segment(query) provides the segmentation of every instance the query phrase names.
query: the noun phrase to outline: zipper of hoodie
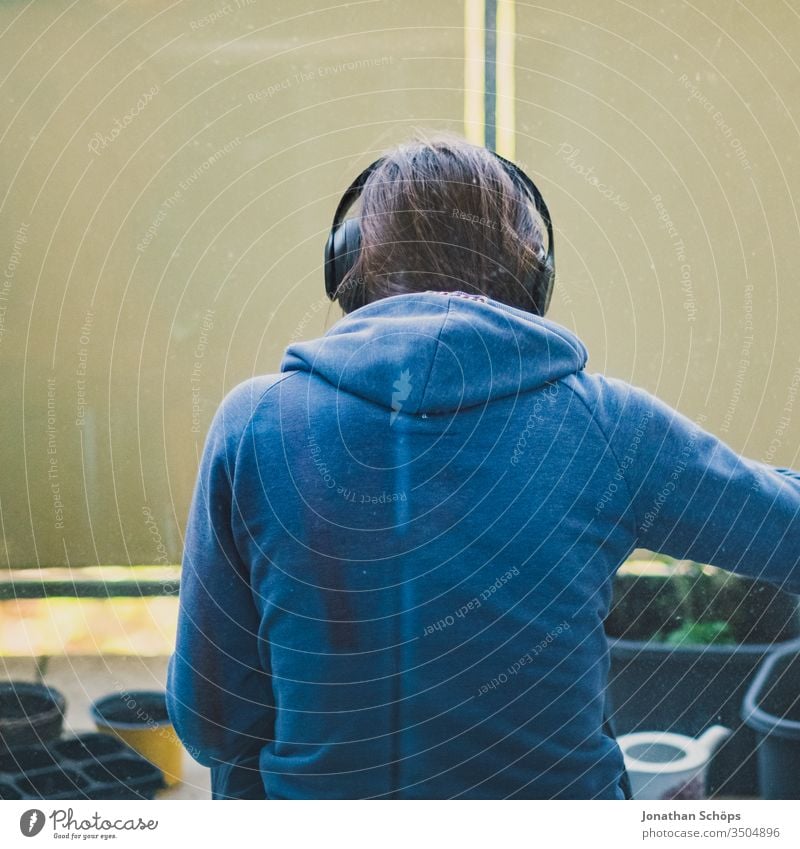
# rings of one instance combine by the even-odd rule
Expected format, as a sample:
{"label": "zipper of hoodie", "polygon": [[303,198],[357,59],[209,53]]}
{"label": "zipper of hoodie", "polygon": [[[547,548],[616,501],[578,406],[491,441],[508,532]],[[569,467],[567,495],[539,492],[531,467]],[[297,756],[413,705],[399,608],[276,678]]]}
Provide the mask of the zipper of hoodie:
{"label": "zipper of hoodie", "polygon": [[[406,641],[404,635],[403,623],[405,612],[410,609],[409,588],[406,572],[407,555],[403,553],[400,558],[401,575],[395,582],[395,613],[393,617],[392,638],[394,647],[391,701],[392,706],[391,719],[392,732],[390,747],[390,798],[395,799],[400,798],[401,782],[401,758],[405,756],[401,743],[403,732],[401,725],[403,690],[403,670],[405,666]],[[409,457],[408,434],[401,429],[394,431],[393,443],[394,453],[394,471],[393,492],[408,492],[408,467]],[[400,541],[407,534],[409,513],[409,499],[395,501],[394,523],[395,535]]]}

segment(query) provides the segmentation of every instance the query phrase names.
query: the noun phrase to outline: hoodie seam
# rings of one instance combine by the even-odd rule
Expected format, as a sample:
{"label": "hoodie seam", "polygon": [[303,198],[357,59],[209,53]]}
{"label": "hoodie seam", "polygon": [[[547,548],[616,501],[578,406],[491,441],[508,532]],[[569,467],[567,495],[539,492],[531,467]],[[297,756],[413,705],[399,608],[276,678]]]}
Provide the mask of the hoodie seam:
{"label": "hoodie seam", "polygon": [[[579,387],[573,387],[573,392],[587,411],[589,413],[590,419],[601,435],[618,469],[622,469],[620,461],[605,431],[601,425],[595,413],[584,398]],[[634,503],[627,477],[623,473],[622,477],[627,495],[628,506],[633,513],[632,531],[633,535],[634,543],[638,545],[639,539],[638,529],[639,525]]]}
{"label": "hoodie seam", "polygon": [[[262,391],[255,402],[241,430],[236,439],[236,447],[233,456],[233,470],[234,474],[245,435],[267,394],[281,383],[298,372],[293,370],[275,375],[265,375],[265,377],[274,377],[275,379],[266,387]],[[234,475],[231,475],[231,485],[233,488],[233,479]]]}
{"label": "hoodie seam", "polygon": [[[516,308],[490,298],[476,302],[487,304],[508,315],[518,316],[529,324],[540,328],[545,331],[548,335],[555,336],[568,345],[582,362],[578,370],[583,369],[588,358],[588,350],[580,338],[568,328],[548,318]],[[451,298],[447,300],[449,306]]]}
{"label": "hoodie seam", "polygon": [[[584,367],[589,355],[588,350],[578,335],[569,328],[546,317],[517,308],[491,298],[484,296],[480,298],[467,298],[471,301],[492,307],[508,315],[516,316],[527,323],[540,328],[548,334],[553,335],[567,344],[583,362],[579,369]],[[440,296],[444,294],[448,294],[448,314],[453,299],[457,295],[437,290],[426,292],[405,293],[388,297],[365,305],[346,315],[325,333],[325,336],[332,335],[338,326],[363,310],[368,310],[377,304],[402,298],[419,298],[428,295]]]}
{"label": "hoodie seam", "polygon": [[[541,328],[548,334],[554,336],[568,344],[581,362],[578,370],[583,369],[588,358],[588,351],[580,338],[568,328],[542,316],[531,314],[522,316],[528,323]],[[500,302],[492,301],[492,304],[507,314],[516,315],[517,311]],[[547,321],[554,326],[548,326]]]}
{"label": "hoodie seam", "polygon": [[[338,336],[342,339],[344,352],[349,352],[357,341],[368,344],[373,340],[370,324],[388,315],[390,320],[403,316],[400,302],[420,304],[419,317],[425,322],[421,328],[414,324],[415,332],[423,332],[428,347],[434,345],[433,354],[424,355],[423,349],[406,351],[418,374],[427,366],[424,377],[420,377],[418,389],[413,394],[419,401],[406,403],[401,415],[415,417],[422,413],[440,415],[482,406],[487,402],[518,395],[522,386],[510,386],[503,380],[488,387],[488,397],[476,397],[481,388],[467,384],[460,389],[450,379],[443,395],[439,391],[440,382],[436,367],[442,347],[446,342],[447,325],[451,317],[460,325],[461,320],[489,324],[488,333],[511,332],[516,338],[518,352],[532,333],[540,338],[530,343],[537,352],[536,382],[550,382],[585,370],[589,353],[580,338],[571,330],[544,317],[524,312],[491,299],[459,297],[459,293],[409,293],[387,297],[360,308],[347,315],[320,338],[288,347],[281,365],[281,371],[299,371],[323,381],[334,389],[383,410],[389,406],[384,392],[378,394],[377,385],[358,373],[352,382],[345,381],[341,363],[337,358],[337,348],[323,354],[320,344],[325,339]],[[398,352],[381,351],[377,361],[385,374],[406,357],[398,357]],[[362,320],[351,329],[364,338],[354,337],[348,342],[349,324],[358,316]],[[438,330],[433,326],[433,319],[441,322]],[[432,326],[425,332],[424,324],[429,322]],[[454,377],[448,367],[446,377]],[[437,316],[430,312],[435,304]],[[527,373],[523,360],[522,372]]]}
{"label": "hoodie seam", "polygon": [[425,380],[418,409],[418,412],[425,409],[425,400],[430,382],[435,366],[441,346],[441,339],[445,327],[450,315],[452,299],[448,297],[447,305],[447,309],[436,338],[434,355],[432,359],[430,368]]}
{"label": "hoodie seam", "polygon": [[[229,458],[231,467],[225,470],[229,473],[231,496],[231,530],[233,542],[237,553],[244,566],[248,565],[237,538],[236,525],[243,524],[242,509],[238,506],[239,519],[233,514],[233,508],[234,502],[238,505],[238,501],[235,497],[235,481],[237,468],[240,464],[239,459],[244,439],[255,417],[266,397],[271,391],[289,378],[297,374],[296,370],[292,370],[274,375],[263,375],[258,377],[275,377],[260,394],[254,404],[240,432],[236,436],[236,445],[231,458],[226,457],[226,465]],[[247,569],[248,582],[250,578],[250,569]],[[258,376],[250,379],[257,380]]]}

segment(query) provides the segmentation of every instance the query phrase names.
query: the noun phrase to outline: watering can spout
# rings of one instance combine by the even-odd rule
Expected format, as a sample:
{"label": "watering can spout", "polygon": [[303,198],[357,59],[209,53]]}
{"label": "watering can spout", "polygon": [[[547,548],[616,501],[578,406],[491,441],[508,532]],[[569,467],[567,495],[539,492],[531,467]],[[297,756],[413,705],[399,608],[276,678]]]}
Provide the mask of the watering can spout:
{"label": "watering can spout", "polygon": [[732,734],[731,729],[721,725],[714,725],[708,729],[697,739],[697,743],[706,750],[708,757],[711,757],[720,744]]}

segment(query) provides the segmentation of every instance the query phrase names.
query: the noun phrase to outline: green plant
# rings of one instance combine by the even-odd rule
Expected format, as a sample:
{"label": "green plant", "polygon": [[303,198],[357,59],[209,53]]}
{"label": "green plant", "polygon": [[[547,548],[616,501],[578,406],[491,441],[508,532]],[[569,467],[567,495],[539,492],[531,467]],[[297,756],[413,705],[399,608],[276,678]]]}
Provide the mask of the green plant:
{"label": "green plant", "polygon": [[610,636],[641,641],[662,642],[677,645],[703,644],[770,643],[791,638],[797,632],[798,599],[766,583],[738,576],[714,567],[687,561],[676,561],[660,556],[648,559],[640,557],[623,564],[615,577],[611,610],[606,623],[606,631]]}
{"label": "green plant", "polygon": [[688,621],[679,628],[669,633],[664,637],[663,642],[678,645],[685,643],[692,644],[731,644],[736,642],[728,622],[722,621],[712,621],[708,622]]}

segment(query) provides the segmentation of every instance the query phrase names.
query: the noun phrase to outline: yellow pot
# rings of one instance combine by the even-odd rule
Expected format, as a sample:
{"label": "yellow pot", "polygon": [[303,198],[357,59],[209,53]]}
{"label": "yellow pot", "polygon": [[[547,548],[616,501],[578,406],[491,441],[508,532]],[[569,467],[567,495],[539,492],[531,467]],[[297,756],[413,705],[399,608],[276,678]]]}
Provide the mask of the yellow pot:
{"label": "yellow pot", "polygon": [[182,781],[183,748],[167,715],[165,695],[162,691],[121,691],[93,702],[91,710],[98,731],[115,735],[162,771],[165,782],[170,787]]}

